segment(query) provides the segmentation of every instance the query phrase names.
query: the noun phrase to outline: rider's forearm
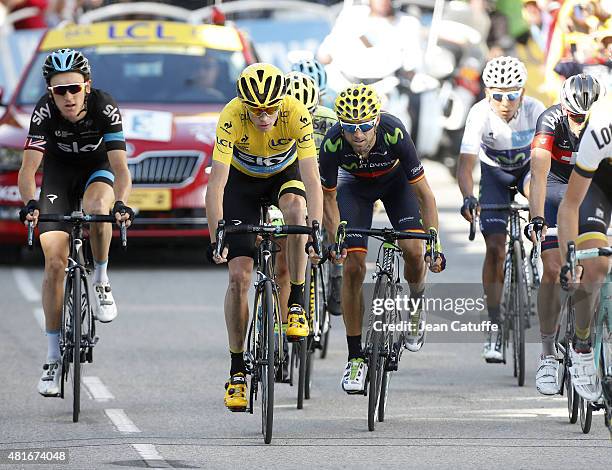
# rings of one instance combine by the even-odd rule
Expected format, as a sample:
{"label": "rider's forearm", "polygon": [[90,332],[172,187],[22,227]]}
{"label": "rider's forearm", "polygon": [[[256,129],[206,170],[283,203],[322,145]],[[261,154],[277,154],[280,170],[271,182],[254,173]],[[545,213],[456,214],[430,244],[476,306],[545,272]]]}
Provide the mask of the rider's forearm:
{"label": "rider's forearm", "polygon": [[108,158],[114,177],[113,189],[116,202],[117,201],[121,201],[127,203],[131,189],[131,175],[127,163],[127,155],[125,150],[112,150],[108,152]]}
{"label": "rider's forearm", "polygon": [[224,191],[229,175],[229,167],[226,165],[217,161],[213,161],[205,198],[205,203],[207,219],[210,235],[211,242],[216,242],[216,232],[219,220],[223,219],[223,201]]}
{"label": "rider's forearm", "polygon": [[473,171],[477,159],[477,155],[465,154],[461,154],[458,161],[457,168],[457,178],[460,190],[463,197],[473,196],[474,181],[473,180]]}
{"label": "rider's forearm", "polygon": [[336,199],[336,190],[332,191],[324,191],[324,213],[323,222],[326,230],[330,237],[330,239],[334,239],[337,228],[340,222],[340,216],[338,207]]}
{"label": "rider's forearm", "polygon": [[559,207],[557,220],[558,232],[558,239],[562,262],[565,262],[567,251],[567,242],[573,240],[575,241],[578,235],[578,222],[579,206],[572,202],[564,199]]}
{"label": "rider's forearm", "polygon": [[310,223],[315,220],[321,223],[323,215],[323,196],[316,158],[312,158],[305,161],[301,161],[300,166],[300,171],[302,175],[302,180],[304,184],[306,193],[308,218],[309,218]]}
{"label": "rider's forearm", "polygon": [[24,151],[22,162],[18,175],[18,186],[22,200],[25,204],[36,197],[36,180],[35,178],[36,172],[41,163],[43,156],[44,155],[40,152],[28,149]]}
{"label": "rider's forearm", "polygon": [[530,215],[532,218],[537,216],[544,217],[544,208],[546,193],[546,187],[547,177],[550,170],[550,153],[541,149],[534,149],[531,160],[531,175],[529,191],[529,197]]}
{"label": "rider's forearm", "polygon": [[116,202],[117,201],[122,201],[127,204],[128,199],[131,192],[132,184],[131,175],[127,166],[115,172],[115,179],[113,187]]}
{"label": "rider's forearm", "polygon": [[29,200],[35,199],[36,191],[35,171],[29,171],[22,168],[19,172],[18,181],[18,185],[22,201],[25,205]]}
{"label": "rider's forearm", "polygon": [[423,227],[426,231],[430,228],[434,227],[437,231],[439,226],[437,206],[435,197],[425,178],[424,178],[417,183],[413,185],[419,204],[423,223]]}

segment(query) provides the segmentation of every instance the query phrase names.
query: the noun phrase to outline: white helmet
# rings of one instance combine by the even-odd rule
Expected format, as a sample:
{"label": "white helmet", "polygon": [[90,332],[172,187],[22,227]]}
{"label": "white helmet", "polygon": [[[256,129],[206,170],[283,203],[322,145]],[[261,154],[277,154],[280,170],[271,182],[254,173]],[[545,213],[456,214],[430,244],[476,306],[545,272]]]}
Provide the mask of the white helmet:
{"label": "white helmet", "polygon": [[562,87],[560,97],[560,102],[570,113],[577,114],[586,114],[594,102],[598,100],[601,95],[605,94],[605,89],[600,84],[595,77],[585,74],[581,74],[572,76],[565,80]]}
{"label": "white helmet", "polygon": [[524,64],[516,58],[509,56],[502,56],[490,60],[485,67],[482,76],[484,83],[487,88],[521,88],[525,86],[527,76],[527,72]]}

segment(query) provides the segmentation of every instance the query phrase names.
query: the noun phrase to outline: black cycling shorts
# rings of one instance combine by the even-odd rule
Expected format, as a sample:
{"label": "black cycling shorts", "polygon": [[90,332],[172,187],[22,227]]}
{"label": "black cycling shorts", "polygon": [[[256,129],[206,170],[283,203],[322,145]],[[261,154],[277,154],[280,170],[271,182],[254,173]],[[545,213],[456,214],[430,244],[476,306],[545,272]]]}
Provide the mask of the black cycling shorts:
{"label": "black cycling shorts", "polygon": [[[516,186],[522,194],[524,184],[529,175],[530,164],[527,164],[518,169],[506,171],[498,167],[494,167],[481,162],[481,172],[479,202],[483,205],[488,204],[510,204],[512,195],[511,187]],[[510,211],[492,211],[482,210],[480,214],[480,227],[481,231],[485,237],[492,234],[505,234]]]}
{"label": "black cycling shorts", "polygon": [[[392,227],[399,231],[423,231],[418,201],[406,174],[399,165],[395,170],[388,174],[378,178],[359,178],[341,170],[338,175],[337,192],[337,199],[341,220],[346,221],[348,227],[369,229],[372,225],[373,209],[374,203],[380,199],[383,204]],[[346,238],[347,250],[367,252],[368,237],[356,234],[348,234]]]}
{"label": "black cycling shorts", "polygon": [[[305,189],[300,177],[297,159],[294,163],[276,175],[266,178],[251,177],[237,170],[232,166],[230,170],[228,180],[224,190],[223,207],[223,216],[226,221],[238,220],[246,224],[260,224],[260,206],[264,202],[278,206],[282,195],[291,193],[306,198]],[[228,248],[228,260],[242,256],[255,258],[256,252],[256,235],[246,235],[228,234],[226,241]]]}
{"label": "black cycling shorts", "polygon": [[[82,198],[88,186],[94,182],[103,182],[112,187],[114,182],[114,175],[111,170],[108,160],[103,162],[97,161],[92,164],[73,164],[65,163],[53,158],[43,158],[43,177],[40,198],[39,197],[40,212],[44,214],[55,214],[68,215],[78,209],[79,202]],[[53,222],[41,222],[39,227],[40,233],[55,231],[71,232],[71,225],[67,223]]]}
{"label": "black cycling shorts", "polygon": [[607,232],[611,220],[612,202],[607,195],[607,192],[602,189],[598,184],[593,181],[590,186],[583,202],[581,205],[579,215],[579,236],[575,242],[578,244],[592,238],[600,239],[606,242],[608,241]]}
{"label": "black cycling shorts", "polygon": [[[548,228],[557,227],[557,219],[558,209],[567,188],[567,183],[560,179],[550,172],[547,179],[546,195],[544,209],[544,217]],[[557,236],[546,236],[541,246],[542,251],[558,248],[558,240]]]}

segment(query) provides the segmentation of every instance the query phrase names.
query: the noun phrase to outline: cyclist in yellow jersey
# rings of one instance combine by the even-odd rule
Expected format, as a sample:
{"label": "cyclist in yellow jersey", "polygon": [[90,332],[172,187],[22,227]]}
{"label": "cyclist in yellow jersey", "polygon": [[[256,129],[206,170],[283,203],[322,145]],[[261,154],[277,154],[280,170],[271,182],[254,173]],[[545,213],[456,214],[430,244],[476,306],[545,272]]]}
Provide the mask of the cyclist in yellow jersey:
{"label": "cyclist in yellow jersey", "polygon": [[[212,166],[206,197],[207,214],[212,243],[208,251],[209,257],[216,263],[229,262],[229,283],[225,299],[225,313],[231,359],[230,378],[226,384],[225,404],[231,411],[244,411],[247,405],[246,370],[244,359],[244,342],[248,325],[248,293],[253,270],[255,250],[255,237],[246,235],[228,235],[226,248],[221,257],[213,257],[218,220],[239,220],[243,223],[255,224],[259,223],[259,208],[263,199],[280,207],[287,224],[305,225],[306,201],[311,220],[322,220],[322,193],[313,137],[312,119],[304,105],[294,98],[286,95],[286,83],[283,73],[272,64],[256,63],[244,69],[237,81],[237,97],[225,106],[218,121]],[[291,279],[286,335],[289,341],[301,340],[309,333],[303,305],[304,278],[306,263],[304,248],[306,237],[291,235],[287,239],[288,262]],[[310,248],[311,257],[317,260]]]}
{"label": "cyclist in yellow jersey", "polygon": [[[600,99],[591,107],[576,158],[576,162],[568,183],[565,195],[560,205],[558,215],[558,237],[562,260],[567,259],[567,241],[575,240],[577,250],[610,246],[606,232],[611,222],[612,204],[612,112],[612,94]],[[577,269],[576,275],[578,284],[575,296],[575,333],[570,349],[572,382],[576,390],[585,400],[596,401],[602,392],[602,386],[595,366],[591,340],[591,328],[593,314],[596,310],[601,287],[610,269],[608,257],[598,257],[581,261],[582,266]],[[561,269],[561,282],[564,286],[570,283],[567,264]]]}

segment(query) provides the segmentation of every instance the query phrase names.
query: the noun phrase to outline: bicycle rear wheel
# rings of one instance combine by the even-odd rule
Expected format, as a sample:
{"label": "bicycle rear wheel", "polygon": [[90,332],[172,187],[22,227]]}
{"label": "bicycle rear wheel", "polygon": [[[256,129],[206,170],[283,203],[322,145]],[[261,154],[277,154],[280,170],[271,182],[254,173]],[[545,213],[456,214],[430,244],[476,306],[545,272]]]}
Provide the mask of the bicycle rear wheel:
{"label": "bicycle rear wheel", "polygon": [[[375,315],[371,308],[366,339],[366,349],[368,352],[368,425],[369,432],[375,430],[376,414],[379,403],[381,389],[384,372],[384,358],[381,353],[384,346],[384,339],[382,329],[373,327],[375,322],[385,326],[387,317],[385,309],[380,315]],[[381,274],[377,279],[374,290],[373,299],[382,299],[382,305],[384,305],[384,299],[386,299],[387,287],[391,281],[386,274]]]}
{"label": "bicycle rear wheel", "polygon": [[276,316],[274,297],[271,281],[264,281],[264,286],[262,304],[264,306],[262,331],[261,358],[261,372],[260,377],[262,388],[262,433],[266,444],[271,443],[273,428],[274,396],[275,368],[274,339],[274,327]]}
{"label": "bicycle rear wheel", "polygon": [[298,384],[297,409],[302,409],[305,391],[306,375],[307,364],[308,348],[309,336],[298,343],[294,344],[297,349],[298,377]]}

